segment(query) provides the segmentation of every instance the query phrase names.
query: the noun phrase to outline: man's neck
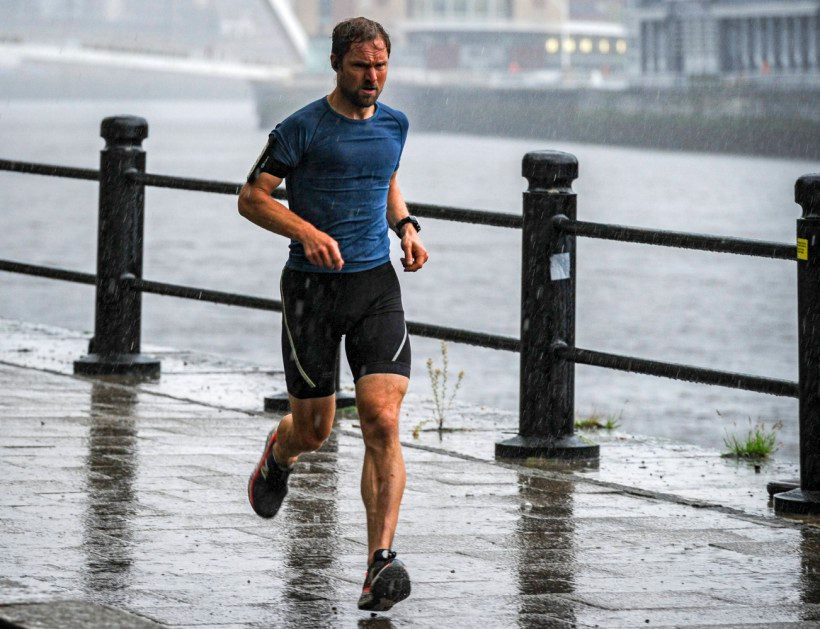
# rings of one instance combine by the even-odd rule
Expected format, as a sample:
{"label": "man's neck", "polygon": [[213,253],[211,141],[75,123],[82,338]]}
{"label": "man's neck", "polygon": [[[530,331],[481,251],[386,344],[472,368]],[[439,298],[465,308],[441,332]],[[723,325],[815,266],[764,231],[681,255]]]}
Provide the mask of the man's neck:
{"label": "man's neck", "polygon": [[367,119],[373,116],[376,110],[375,104],[368,107],[362,108],[349,101],[340,91],[337,87],[327,97],[328,102],[332,109],[338,113],[348,118],[359,120]]}

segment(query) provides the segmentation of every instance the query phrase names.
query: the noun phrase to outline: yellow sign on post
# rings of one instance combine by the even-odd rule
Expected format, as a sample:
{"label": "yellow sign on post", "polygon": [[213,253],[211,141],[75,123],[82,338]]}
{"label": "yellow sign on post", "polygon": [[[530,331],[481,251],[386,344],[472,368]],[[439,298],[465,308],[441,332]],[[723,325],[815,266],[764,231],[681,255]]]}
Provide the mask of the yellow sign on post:
{"label": "yellow sign on post", "polygon": [[808,239],[797,238],[797,260],[808,260]]}

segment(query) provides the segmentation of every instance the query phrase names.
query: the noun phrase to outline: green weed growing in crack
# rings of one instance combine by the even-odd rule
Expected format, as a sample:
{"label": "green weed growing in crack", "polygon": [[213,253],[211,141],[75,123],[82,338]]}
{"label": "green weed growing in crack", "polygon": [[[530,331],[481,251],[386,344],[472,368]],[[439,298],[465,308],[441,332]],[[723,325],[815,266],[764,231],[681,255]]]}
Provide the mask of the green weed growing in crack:
{"label": "green weed growing in crack", "polygon": [[623,414],[623,410],[616,415],[612,414],[603,414],[594,409],[588,416],[575,420],[575,428],[581,430],[602,430],[613,431],[620,427],[620,421]]}
{"label": "green weed growing in crack", "polygon": [[430,422],[437,422],[437,431],[441,432],[445,430],[445,420],[465,375],[465,371],[461,370],[457,373],[455,385],[449,390],[449,361],[447,344],[441,340],[441,350],[442,366],[438,367],[434,365],[432,358],[428,358],[426,362],[427,370],[430,381],[434,406],[434,414],[433,418],[422,420],[413,429],[413,437],[418,438],[423,427]]}
{"label": "green weed growing in crack", "polygon": [[722,457],[731,457],[755,460],[763,460],[769,458],[777,448],[776,440],[778,431],[782,428],[782,421],[777,421],[768,429],[762,421],[753,426],[751,418],[749,418],[750,427],[745,436],[731,435],[727,433],[724,439],[724,444],[728,451],[723,453]]}

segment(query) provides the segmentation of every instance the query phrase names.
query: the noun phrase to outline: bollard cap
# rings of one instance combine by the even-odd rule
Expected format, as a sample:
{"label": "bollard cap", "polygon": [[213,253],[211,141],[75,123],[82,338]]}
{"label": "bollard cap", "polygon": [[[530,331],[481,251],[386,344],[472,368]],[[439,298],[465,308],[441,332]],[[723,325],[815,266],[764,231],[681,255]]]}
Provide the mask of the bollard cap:
{"label": "bollard cap", "polygon": [[136,116],[124,115],[105,118],[101,124],[101,135],[108,143],[123,144],[133,144],[140,145],[143,140],[148,137],[148,123],[144,118]]}
{"label": "bollard cap", "polygon": [[795,187],[795,202],[803,208],[803,218],[813,217],[820,218],[820,174],[809,174],[800,177],[796,182]]}
{"label": "bollard cap", "polygon": [[578,176],[578,161],[574,155],[559,151],[543,150],[530,152],[524,156],[522,164],[522,175],[528,180],[530,189],[537,188],[571,187],[572,183]]}

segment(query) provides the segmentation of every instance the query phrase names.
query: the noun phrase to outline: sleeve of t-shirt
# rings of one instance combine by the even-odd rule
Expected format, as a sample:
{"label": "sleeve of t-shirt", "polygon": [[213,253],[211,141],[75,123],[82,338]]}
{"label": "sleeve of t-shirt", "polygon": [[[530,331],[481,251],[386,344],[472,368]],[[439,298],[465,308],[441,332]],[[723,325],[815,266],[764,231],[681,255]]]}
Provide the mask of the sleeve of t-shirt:
{"label": "sleeve of t-shirt", "polygon": [[305,147],[305,134],[300,123],[291,117],[277,125],[269,135],[267,144],[248,175],[248,181],[253,181],[263,172],[268,173],[277,177],[284,179],[298,166]]}
{"label": "sleeve of t-shirt", "polygon": [[409,120],[402,112],[396,112],[398,116],[396,116],[401,132],[401,146],[399,154],[394,170],[395,173],[400,165],[401,157],[406,141],[409,129]]}

